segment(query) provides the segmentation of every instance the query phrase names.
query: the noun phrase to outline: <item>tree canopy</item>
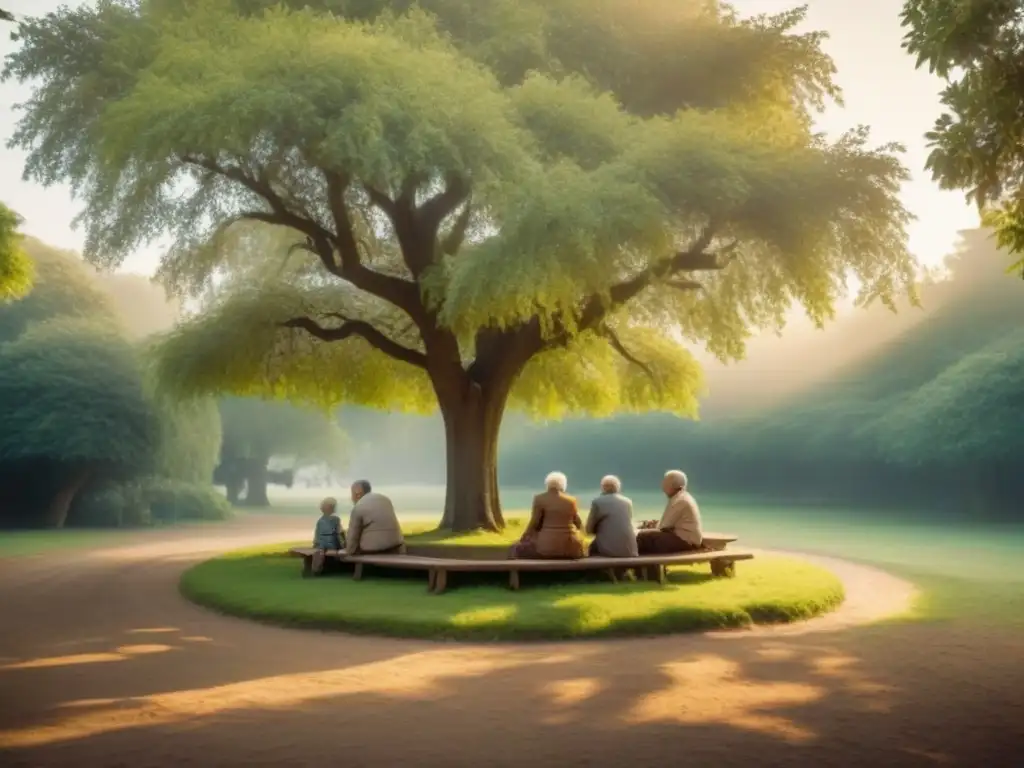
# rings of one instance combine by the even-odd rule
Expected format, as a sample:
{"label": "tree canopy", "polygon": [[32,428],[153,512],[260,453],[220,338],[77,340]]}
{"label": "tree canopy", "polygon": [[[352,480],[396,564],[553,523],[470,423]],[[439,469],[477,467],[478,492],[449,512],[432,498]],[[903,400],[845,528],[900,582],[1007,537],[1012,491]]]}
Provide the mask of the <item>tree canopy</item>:
{"label": "tree canopy", "polygon": [[22,243],[23,237],[18,230],[22,219],[13,211],[0,202],[0,301],[21,298],[27,293],[31,285],[33,275],[32,264],[24,252]]}
{"label": "tree canopy", "polygon": [[[946,189],[963,189],[985,214],[985,222],[996,227],[1000,243],[1018,254],[1024,254],[1024,127],[1020,118],[1024,105],[1024,90],[1019,86],[1024,74],[1024,3],[1020,0],[906,0],[901,18],[906,29],[905,48],[917,57],[919,66],[924,65],[947,81],[942,97],[943,112],[928,135],[932,150],[927,163],[937,181]],[[1024,259],[1014,266],[1024,269]]]}
{"label": "tree canopy", "polygon": [[268,459],[274,456],[290,457],[296,466],[313,463],[325,463],[340,467],[346,460],[346,437],[330,416],[314,409],[299,407],[286,403],[250,398],[231,397],[223,399],[219,404],[223,430],[223,452],[227,455],[247,458],[256,457]]}
{"label": "tree canopy", "polygon": [[143,386],[142,371],[136,351],[105,324],[98,326],[67,318],[36,324],[16,340],[0,346],[0,401],[6,405],[0,411],[0,463],[28,466],[44,464],[57,467],[61,476],[49,523],[61,527],[73,498],[86,484],[100,478],[106,479],[127,477],[152,470],[159,441],[159,425]]}
{"label": "tree canopy", "polygon": [[139,244],[167,232],[175,239],[160,273],[181,294],[208,289],[221,268],[250,252],[252,224],[287,234],[277,259],[298,249],[303,266],[234,285],[165,344],[163,375],[180,393],[225,391],[425,410],[439,405],[446,424],[449,493],[443,522],[456,527],[500,526],[495,469],[498,430],[506,405],[544,415],[660,409],[694,416],[702,379],[685,343],[700,343],[724,359],[738,358],[752,327],[780,327],[790,303],[799,301],[817,323],[828,320],[851,275],[860,282],[862,303],[913,291],[914,264],[904,245],[907,214],[896,197],[906,174],[893,146],[872,147],[862,127],[832,142],[812,131],[812,114],[838,95],[820,33],[798,33],[804,10],[746,19],[719,2],[663,0],[595,5],[588,0],[328,0],[282,3],[246,0],[103,0],[94,7],[68,8],[20,24],[21,47],[6,59],[5,76],[36,85],[11,143],[30,152],[26,174],[42,183],[69,181],[83,198],[89,260],[115,264]]}
{"label": "tree canopy", "polygon": [[118,327],[114,306],[109,297],[97,285],[91,269],[76,254],[52,248],[33,238],[25,238],[23,250],[35,276],[31,289],[16,300],[0,304],[0,342],[14,340],[33,324],[60,317],[83,320],[93,325],[106,324],[113,328]]}

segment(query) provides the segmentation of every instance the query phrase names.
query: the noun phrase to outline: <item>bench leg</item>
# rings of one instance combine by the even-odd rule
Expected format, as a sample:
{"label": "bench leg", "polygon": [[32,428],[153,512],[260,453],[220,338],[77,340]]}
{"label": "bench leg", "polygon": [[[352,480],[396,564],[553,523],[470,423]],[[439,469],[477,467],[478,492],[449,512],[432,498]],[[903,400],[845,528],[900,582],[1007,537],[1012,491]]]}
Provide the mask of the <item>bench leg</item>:
{"label": "bench leg", "polygon": [[613,584],[618,583],[618,578],[617,573],[615,568],[611,568],[606,571],[610,580]]}
{"label": "bench leg", "polygon": [[437,573],[436,569],[432,568],[428,570],[428,592],[433,592],[436,583],[436,579]]}
{"label": "bench leg", "polygon": [[435,576],[433,592],[435,594],[442,594],[445,590],[447,586],[447,572],[443,569],[437,569]]}
{"label": "bench leg", "polygon": [[735,561],[714,560],[710,562],[712,576],[716,578],[733,578],[735,575]]}
{"label": "bench leg", "polygon": [[310,578],[312,575],[312,556],[303,556],[303,560],[302,575],[303,578]]}
{"label": "bench leg", "polygon": [[667,583],[667,570],[666,566],[662,565],[658,565],[656,573],[657,573],[657,579],[658,583],[663,585]]}
{"label": "bench leg", "polygon": [[361,563],[355,563],[354,566],[353,576],[354,580],[361,580],[363,577],[363,570],[364,564],[360,562]]}
{"label": "bench leg", "polygon": [[510,570],[509,575],[509,585],[511,590],[518,591],[520,588],[521,583],[520,580],[520,572],[517,570]]}

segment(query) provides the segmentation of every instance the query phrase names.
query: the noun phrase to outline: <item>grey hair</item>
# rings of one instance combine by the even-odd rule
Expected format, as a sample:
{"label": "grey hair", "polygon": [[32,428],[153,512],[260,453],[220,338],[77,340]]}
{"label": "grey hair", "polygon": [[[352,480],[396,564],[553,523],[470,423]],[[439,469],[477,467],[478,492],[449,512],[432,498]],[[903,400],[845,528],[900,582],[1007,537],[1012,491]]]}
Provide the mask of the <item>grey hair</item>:
{"label": "grey hair", "polygon": [[680,470],[671,470],[666,472],[664,477],[672,482],[672,485],[679,490],[686,490],[688,485],[688,479],[686,474]]}
{"label": "grey hair", "polygon": [[616,476],[612,475],[608,475],[603,477],[600,484],[602,490],[605,490],[616,493],[620,492],[622,487],[621,480]]}
{"label": "grey hair", "polygon": [[567,478],[565,474],[560,472],[551,472],[545,479],[545,488],[548,490],[556,490],[564,493],[567,489]]}
{"label": "grey hair", "polygon": [[363,479],[361,480],[357,480],[354,484],[353,482],[353,487],[358,488],[363,492],[361,493],[367,494],[371,492],[372,488],[371,483],[367,480]]}

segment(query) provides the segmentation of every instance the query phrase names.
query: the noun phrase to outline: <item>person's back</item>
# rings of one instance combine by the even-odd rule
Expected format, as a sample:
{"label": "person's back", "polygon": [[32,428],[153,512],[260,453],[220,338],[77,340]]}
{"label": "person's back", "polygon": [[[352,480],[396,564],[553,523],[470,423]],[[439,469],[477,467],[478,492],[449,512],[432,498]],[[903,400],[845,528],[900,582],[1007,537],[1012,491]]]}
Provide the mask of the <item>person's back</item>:
{"label": "person's back", "polygon": [[684,489],[679,491],[670,499],[659,525],[660,530],[670,531],[688,545],[694,548],[699,548],[702,544],[702,522],[699,507],[694,497]]}
{"label": "person's back", "polygon": [[388,552],[401,549],[404,543],[404,536],[392,502],[387,496],[374,492],[367,492],[357,499],[352,510],[348,536],[347,554],[365,553],[363,554]]}
{"label": "person's back", "polygon": [[317,521],[314,531],[313,544],[314,551],[311,566],[312,573],[319,575],[324,570],[326,552],[342,550],[346,545],[345,533],[340,520],[336,513],[337,501],[332,497],[328,497],[321,502],[320,507],[321,516]]}
{"label": "person's back", "polygon": [[323,515],[317,520],[314,536],[314,548],[326,550],[341,550],[344,546],[344,536],[340,518],[334,513]]}
{"label": "person's back", "polygon": [[582,523],[579,516],[576,499],[557,489],[550,489],[534,498],[531,520],[527,533],[534,535],[536,556],[543,558],[579,558],[584,556],[583,543],[580,534]]}
{"label": "person's back", "polygon": [[632,518],[633,509],[631,500],[616,491],[603,493],[593,500],[587,522],[586,533],[596,536],[591,546],[591,554],[609,557],[633,557],[638,555],[637,540]]}

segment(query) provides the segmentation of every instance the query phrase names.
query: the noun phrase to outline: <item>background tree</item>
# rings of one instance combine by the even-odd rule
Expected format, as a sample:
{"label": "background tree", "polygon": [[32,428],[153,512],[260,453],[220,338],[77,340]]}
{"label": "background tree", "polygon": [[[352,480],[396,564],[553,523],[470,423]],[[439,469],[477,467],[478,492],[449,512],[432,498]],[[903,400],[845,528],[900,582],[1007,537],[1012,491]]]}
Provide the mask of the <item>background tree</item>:
{"label": "background tree", "polygon": [[[293,469],[305,465],[323,463],[336,467],[343,466],[347,458],[347,442],[344,434],[330,417],[321,412],[284,403],[251,398],[226,398],[219,403],[223,432],[220,460],[215,476],[227,489],[229,501],[247,506],[269,506],[267,487],[269,482],[280,482],[286,479],[269,471],[272,457],[283,457],[289,459]],[[239,499],[244,484],[246,497]]]}
{"label": "background tree", "polygon": [[37,85],[12,142],[29,152],[27,174],[40,182],[69,181],[83,194],[89,260],[115,264],[139,243],[168,230],[177,241],[163,261],[162,274],[179,292],[208,286],[221,265],[243,251],[234,225],[254,222],[284,231],[303,251],[306,268],[233,288],[180,330],[165,346],[162,376],[181,393],[228,391],[422,410],[438,407],[445,422],[447,489],[443,526],[459,529],[501,526],[496,463],[499,426],[509,405],[535,415],[657,410],[694,415],[701,372],[682,342],[702,343],[722,358],[740,358],[750,327],[780,327],[790,303],[799,301],[817,323],[827,320],[851,273],[861,282],[863,302],[910,290],[915,267],[905,248],[906,213],[896,197],[906,173],[890,147],[870,148],[866,131],[857,129],[832,144],[811,132],[812,113],[838,94],[819,33],[796,33],[804,11],[742,19],[719,2],[665,0],[595,5],[585,0],[371,2],[130,2],[113,0],[23,21],[4,75]]}
{"label": "background tree", "polygon": [[135,350],[106,326],[92,327],[82,321],[62,319],[36,325],[14,341],[0,347],[0,440],[0,463],[4,464],[5,483],[46,489],[52,494],[46,503],[46,525],[63,528],[73,499],[88,483],[131,476],[151,469],[159,442],[158,423],[151,403],[144,391],[141,366]]}
{"label": "background tree", "polygon": [[23,237],[18,230],[22,220],[16,213],[0,202],[0,301],[23,297],[30,287],[33,275],[31,262],[23,250]]}
{"label": "background tree", "polygon": [[[922,286],[920,318],[897,335],[881,336],[874,349],[776,403],[744,410],[737,394],[722,404],[722,389],[713,391],[705,419],[696,424],[661,415],[623,416],[607,421],[571,421],[534,428],[534,433],[506,444],[503,477],[511,486],[534,482],[556,462],[571,477],[616,472],[632,489],[656,488],[663,468],[683,463],[698,491],[769,498],[787,503],[812,500],[817,510],[839,502],[883,507],[927,508],[933,513],[1021,520],[1019,499],[1024,490],[1024,477],[1016,468],[1024,426],[1019,384],[1024,372],[1020,329],[1024,321],[1024,283],[1005,279],[1006,253],[997,250],[990,230],[965,231],[959,250],[946,260],[944,276]],[[821,346],[837,345],[845,338],[873,333],[871,314],[855,312],[822,332]],[[799,343],[806,357],[795,362],[797,377],[818,363],[816,348]],[[748,374],[747,390],[753,397],[761,387],[761,378]],[[744,377],[745,362],[737,365],[736,376]]]}
{"label": "background tree", "polygon": [[116,313],[112,301],[97,285],[91,268],[72,252],[55,249],[31,237],[23,240],[25,255],[35,276],[32,289],[17,300],[0,304],[0,342],[16,339],[33,324],[60,317],[87,321],[93,325],[102,323],[114,329],[119,327]]}
{"label": "background tree", "polygon": [[[996,228],[1000,243],[1019,255],[1024,253],[1024,124],[1019,117],[1024,110],[1024,5],[1020,0],[906,0],[901,17],[906,29],[905,48],[918,57],[918,66],[924,65],[947,81],[942,97],[944,111],[928,136],[933,148],[927,164],[935,179],[946,189],[963,189],[984,214],[984,221]],[[1012,268],[1024,271],[1024,258]]]}

